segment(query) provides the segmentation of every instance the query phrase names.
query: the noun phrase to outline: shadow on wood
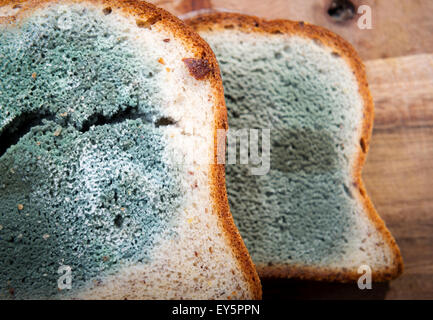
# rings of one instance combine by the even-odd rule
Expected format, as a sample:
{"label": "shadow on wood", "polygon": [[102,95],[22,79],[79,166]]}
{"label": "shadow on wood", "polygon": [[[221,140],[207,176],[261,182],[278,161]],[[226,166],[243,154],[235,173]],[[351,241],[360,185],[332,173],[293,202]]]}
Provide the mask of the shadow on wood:
{"label": "shadow on wood", "polygon": [[274,299],[311,300],[343,299],[350,300],[384,300],[389,289],[389,283],[372,283],[372,290],[360,290],[355,282],[347,284],[309,281],[304,281],[288,279],[271,279],[263,280],[262,278],[263,294],[263,300],[270,300]]}

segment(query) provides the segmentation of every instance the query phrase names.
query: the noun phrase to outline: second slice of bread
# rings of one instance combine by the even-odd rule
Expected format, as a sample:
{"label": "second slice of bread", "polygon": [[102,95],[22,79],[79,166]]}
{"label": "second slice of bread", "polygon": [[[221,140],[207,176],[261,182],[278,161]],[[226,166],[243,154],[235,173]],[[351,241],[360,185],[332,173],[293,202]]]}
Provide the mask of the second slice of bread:
{"label": "second slice of bread", "polygon": [[403,266],[399,248],[369,199],[361,178],[361,170],[368,151],[373,122],[373,104],[368,87],[363,65],[351,45],[336,35],[322,28],[305,23],[281,20],[267,21],[254,17],[231,13],[216,13],[199,16],[186,21],[208,42],[215,53],[221,67],[231,130],[250,128],[269,128],[271,136],[270,173],[260,176],[251,175],[248,165],[226,165],[227,185],[230,205],[236,222],[261,276],[268,277],[291,277],[304,279],[350,281],[358,279],[368,265],[372,271],[372,281],[382,281],[394,278],[402,272]]}

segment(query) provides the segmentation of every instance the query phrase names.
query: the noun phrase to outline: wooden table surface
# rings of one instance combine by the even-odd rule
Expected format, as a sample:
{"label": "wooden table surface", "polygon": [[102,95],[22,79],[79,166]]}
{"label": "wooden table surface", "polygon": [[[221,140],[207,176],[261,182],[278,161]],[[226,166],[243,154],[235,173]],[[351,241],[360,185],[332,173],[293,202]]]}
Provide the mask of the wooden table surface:
{"label": "wooden table surface", "polygon": [[271,1],[255,0],[155,0],[153,2],[179,16],[195,10],[213,8],[235,11],[267,18],[282,18],[305,21],[323,26],[339,34],[353,44],[365,62],[371,90],[375,103],[375,121],[371,148],[363,174],[367,189],[378,211],[395,237],[401,249],[405,264],[405,273],[397,280],[383,284],[373,284],[373,290],[359,290],[355,284],[342,284],[284,280],[262,281],[265,299],[325,299],[329,298],[386,299],[433,299],[433,21],[430,17],[433,7],[433,1],[423,0],[352,1],[354,5],[367,4],[372,8],[372,30],[360,30],[356,23],[357,16],[348,21],[336,22],[327,13],[331,0],[277,0]]}

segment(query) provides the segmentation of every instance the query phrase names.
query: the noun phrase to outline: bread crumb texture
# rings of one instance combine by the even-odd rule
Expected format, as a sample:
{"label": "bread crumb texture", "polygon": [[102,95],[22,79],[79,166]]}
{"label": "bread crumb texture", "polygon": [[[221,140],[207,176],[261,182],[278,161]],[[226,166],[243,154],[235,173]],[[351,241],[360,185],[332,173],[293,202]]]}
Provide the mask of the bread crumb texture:
{"label": "bread crumb texture", "polygon": [[[195,56],[181,40],[176,40],[171,31],[157,20],[145,28],[118,8],[101,1],[46,2],[21,18],[19,24],[1,25],[0,46],[0,227],[0,298],[25,299],[43,298],[182,299],[223,299],[230,295],[234,298],[255,298],[233,250],[229,246],[211,202],[209,182],[209,163],[213,156],[213,104],[211,83],[192,78],[181,59]],[[72,268],[72,290],[58,290],[58,269],[62,264]]]}
{"label": "bread crumb texture", "polygon": [[[364,103],[355,74],[344,55],[335,51],[336,49],[306,35],[277,32],[270,33],[261,31],[259,19],[227,14],[227,20],[218,16],[204,16],[190,22],[213,49],[219,62],[222,74],[230,129],[257,128],[271,128],[271,150],[270,173],[258,177],[249,173],[255,165],[229,164],[225,167],[229,201],[236,224],[259,271],[264,276],[280,276],[347,281],[358,278],[357,270],[363,264],[369,265],[378,279],[398,274],[399,253],[390,248],[389,241],[370,218],[367,210],[358,184],[357,159],[361,148],[366,152],[365,140],[359,141],[364,129]],[[300,29],[293,22],[269,22],[271,28]],[[234,27],[233,22],[239,22],[239,28]],[[248,20],[258,20],[255,24]]]}

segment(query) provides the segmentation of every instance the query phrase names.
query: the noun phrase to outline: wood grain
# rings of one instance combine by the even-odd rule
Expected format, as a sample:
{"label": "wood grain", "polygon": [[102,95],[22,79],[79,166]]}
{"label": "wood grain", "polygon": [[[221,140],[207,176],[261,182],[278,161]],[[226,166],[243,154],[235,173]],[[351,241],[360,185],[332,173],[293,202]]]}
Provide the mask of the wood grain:
{"label": "wood grain", "polygon": [[398,58],[370,61],[366,63],[368,77],[375,104],[376,113],[371,148],[363,174],[367,189],[378,211],[385,221],[399,244],[405,261],[405,273],[401,278],[391,283],[386,298],[433,298],[433,141],[433,55],[425,54]]}
{"label": "wood grain", "polygon": [[181,15],[187,12],[204,8],[224,9],[258,16],[269,19],[276,19],[276,18],[305,21],[325,27],[340,35],[354,45],[363,60],[411,55],[421,53],[433,53],[433,20],[431,16],[433,9],[433,0],[388,0],[384,1],[372,0],[352,0],[356,7],[362,4],[369,5],[372,10],[372,30],[359,29],[357,23],[358,15],[346,22],[336,22],[327,13],[331,0],[273,0],[269,1],[259,0],[150,0],[156,4],[165,8],[174,14]]}

